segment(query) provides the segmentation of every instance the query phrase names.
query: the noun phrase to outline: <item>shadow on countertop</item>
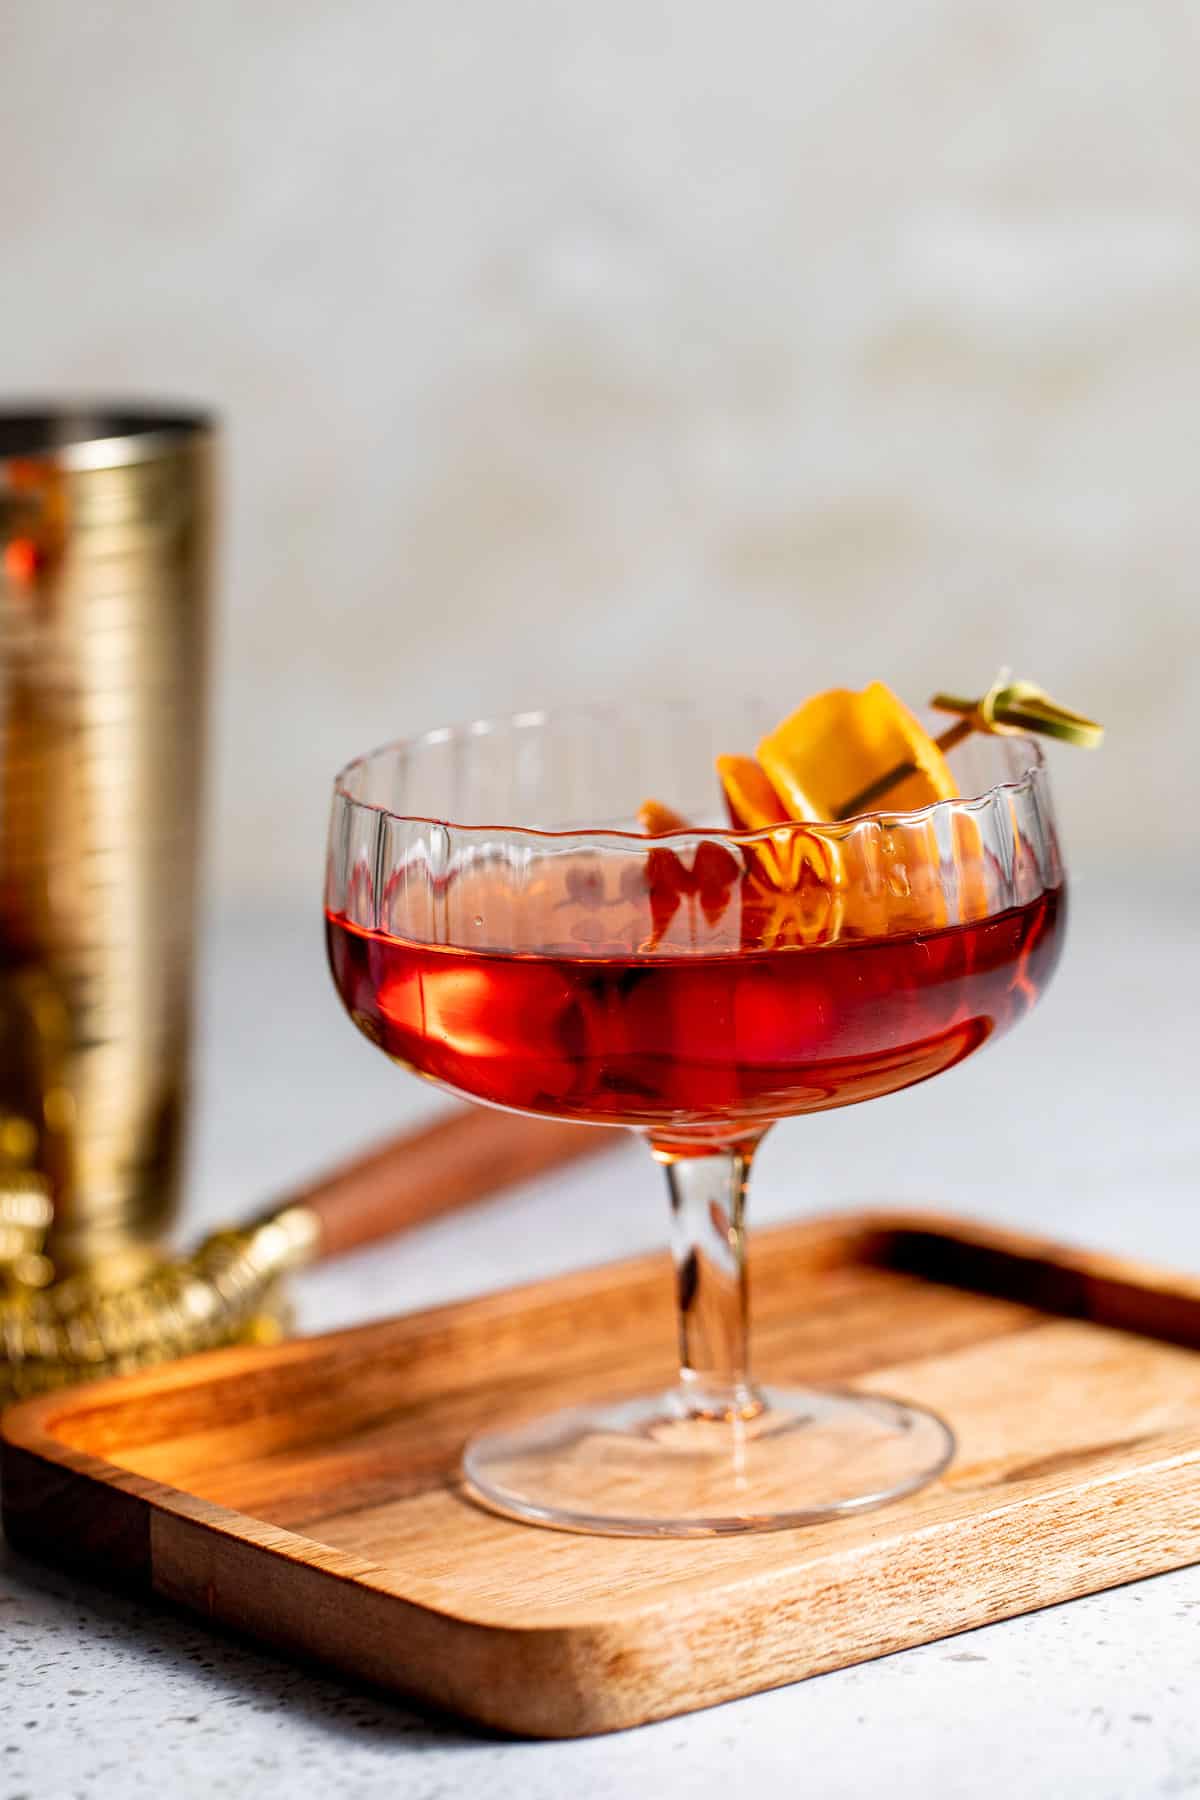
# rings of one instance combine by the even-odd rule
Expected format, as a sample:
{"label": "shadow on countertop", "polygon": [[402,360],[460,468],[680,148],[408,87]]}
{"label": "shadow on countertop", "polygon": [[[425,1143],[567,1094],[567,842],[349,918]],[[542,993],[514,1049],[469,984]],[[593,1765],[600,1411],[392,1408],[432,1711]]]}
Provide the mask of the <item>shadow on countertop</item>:
{"label": "shadow on countertop", "polygon": [[[281,1659],[221,1624],[205,1622],[163,1600],[151,1602],[25,1556],[0,1537],[0,1735],[34,1728],[35,1720],[22,1718],[19,1679],[24,1658],[28,1673],[41,1675],[77,1673],[78,1686],[54,1689],[58,1710],[72,1710],[67,1702],[91,1699],[117,1703],[110,1666],[103,1683],[89,1688],[88,1644],[104,1645],[107,1663],[125,1664],[125,1694],[148,1665],[160,1679],[173,1670],[181,1677],[180,1709],[170,1716],[173,1724],[203,1726],[211,1706],[246,1708],[261,1715],[286,1714],[320,1729],[321,1736],[402,1745],[408,1752],[505,1742],[504,1738],[427,1711],[419,1712],[364,1684],[351,1685],[319,1667]],[[33,1695],[27,1711],[42,1713],[46,1702]]]}

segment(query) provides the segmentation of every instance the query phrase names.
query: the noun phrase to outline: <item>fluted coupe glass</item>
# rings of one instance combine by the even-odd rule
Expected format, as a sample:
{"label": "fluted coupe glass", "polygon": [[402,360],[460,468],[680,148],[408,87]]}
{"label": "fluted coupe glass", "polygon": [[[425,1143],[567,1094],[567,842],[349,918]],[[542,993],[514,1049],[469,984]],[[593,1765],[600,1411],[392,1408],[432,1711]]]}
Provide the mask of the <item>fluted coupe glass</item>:
{"label": "fluted coupe glass", "polygon": [[[396,1061],[463,1096],[492,1105],[640,1132],[666,1173],[673,1224],[680,1353],[680,1381],[670,1391],[608,1399],[473,1439],[463,1461],[474,1495],[511,1516],[572,1529],[629,1534],[696,1535],[789,1527],[876,1505],[918,1487],[944,1469],[954,1451],[951,1430],[930,1412],[890,1397],[774,1386],[751,1377],[744,1250],[745,1193],[755,1149],[774,1120],[883,1096],[951,1068],[1027,1013],[1056,965],[1065,915],[1063,875],[1042,755],[1030,740],[1004,735],[972,738],[951,757],[964,796],[917,811],[747,833],[724,829],[714,757],[752,746],[785,708],[746,703],[700,708],[655,702],[523,714],[396,743],[350,764],[335,781],[326,881],[327,942],[335,983],[354,1023]],[[637,834],[636,808],[652,794],[696,824],[655,839]]]}

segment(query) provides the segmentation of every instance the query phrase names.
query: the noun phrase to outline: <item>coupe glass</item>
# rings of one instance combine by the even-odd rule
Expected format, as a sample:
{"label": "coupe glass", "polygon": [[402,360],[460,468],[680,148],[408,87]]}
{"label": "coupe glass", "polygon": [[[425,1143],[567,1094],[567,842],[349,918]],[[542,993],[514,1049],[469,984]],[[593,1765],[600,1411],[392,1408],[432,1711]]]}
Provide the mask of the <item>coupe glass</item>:
{"label": "coupe glass", "polygon": [[[353,761],[335,780],[326,880],[328,948],[334,979],[352,1020],[395,1061],[463,1096],[491,1105],[640,1132],[666,1175],[673,1226],[681,1374],[670,1391],[611,1398],[474,1438],[464,1451],[464,1474],[476,1497],[510,1516],[576,1530],[685,1536],[790,1527],[877,1505],[936,1477],[954,1452],[950,1428],[930,1412],[890,1396],[775,1386],[751,1376],[744,1248],[746,1185],[762,1134],[777,1119],[877,1098],[951,1068],[1028,1012],[1057,962],[1065,913],[1063,876],[1043,761],[1036,744],[1015,736],[975,736],[951,757],[964,798],[817,827],[789,825],[752,833],[724,829],[714,757],[753,745],[784,709],[750,702],[700,707],[652,702],[532,713],[426,734]],[[647,795],[667,803],[695,825],[652,839],[636,832],[636,809]]]}

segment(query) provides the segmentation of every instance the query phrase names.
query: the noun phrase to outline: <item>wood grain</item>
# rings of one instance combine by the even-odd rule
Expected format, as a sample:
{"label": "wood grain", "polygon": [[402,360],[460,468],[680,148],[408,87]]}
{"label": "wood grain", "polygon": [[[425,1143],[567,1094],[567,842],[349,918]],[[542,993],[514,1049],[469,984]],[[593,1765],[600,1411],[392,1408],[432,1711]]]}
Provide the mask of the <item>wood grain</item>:
{"label": "wood grain", "polygon": [[1200,1284],[1128,1263],[935,1219],[878,1215],[792,1226],[760,1236],[752,1256],[759,1364],[775,1377],[871,1386],[933,1406],[956,1427],[960,1454],[939,1484],[875,1513],[778,1535],[684,1541],[593,1538],[509,1523],[470,1504],[454,1477],[463,1440],[474,1428],[572,1399],[647,1385],[670,1376],[672,1345],[666,1258],[647,1258],[324,1338],[214,1353],[130,1378],[25,1402],[3,1420],[4,1509],[8,1534],[26,1549],[130,1580],[280,1646],[500,1729],[550,1737],[616,1729],[800,1678],[1200,1558]]}

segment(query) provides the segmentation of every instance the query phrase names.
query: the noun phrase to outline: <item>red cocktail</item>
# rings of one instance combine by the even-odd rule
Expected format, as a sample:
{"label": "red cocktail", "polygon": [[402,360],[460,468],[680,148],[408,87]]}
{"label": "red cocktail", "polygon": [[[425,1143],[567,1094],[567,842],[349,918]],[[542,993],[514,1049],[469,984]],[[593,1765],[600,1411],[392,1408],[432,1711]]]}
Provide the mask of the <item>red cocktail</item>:
{"label": "red cocktail", "polygon": [[[1052,974],[1060,949],[1066,898],[1044,767],[1036,745],[1011,736],[975,740],[954,757],[963,798],[827,824],[788,819],[759,830],[682,826],[650,837],[622,824],[640,792],[667,791],[699,819],[720,815],[714,758],[755,728],[746,711],[627,706],[521,717],[390,747],[349,766],[336,782],[326,887],[328,956],[342,1001],[359,1028],[397,1062],[477,1102],[641,1132],[667,1171],[674,1225],[682,1372],[676,1389],[588,1406],[472,1441],[463,1466],[475,1496],[518,1518],[577,1529],[679,1535],[768,1529],[826,1518],[913,1490],[946,1466],[954,1441],[943,1421],[898,1399],[763,1385],[749,1374],[744,1256],[744,1192],[756,1144],[775,1120],[881,1097],[951,1068],[1025,1015]],[[724,782],[735,818],[775,802],[743,757]],[[956,778],[943,766],[937,777],[952,796]]]}
{"label": "red cocktail", "polygon": [[386,1053],[428,1077],[496,1106],[657,1132],[730,1131],[884,1095],[948,1069],[1024,1015],[1054,970],[1065,898],[1057,886],[1025,904],[973,923],[873,940],[697,956],[667,953],[636,956],[524,955],[416,943],[327,915],[328,952],[339,993],[355,1022]]}

